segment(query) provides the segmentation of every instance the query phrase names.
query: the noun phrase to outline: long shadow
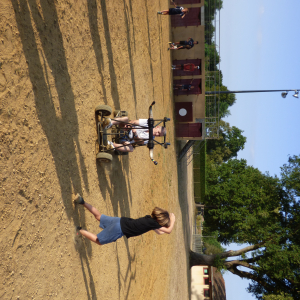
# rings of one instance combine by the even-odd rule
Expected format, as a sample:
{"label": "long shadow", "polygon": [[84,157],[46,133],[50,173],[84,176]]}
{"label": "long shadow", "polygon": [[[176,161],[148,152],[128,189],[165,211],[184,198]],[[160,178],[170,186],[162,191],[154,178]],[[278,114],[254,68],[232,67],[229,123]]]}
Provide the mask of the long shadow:
{"label": "long shadow", "polygon": [[[103,198],[106,202],[108,193],[108,195],[112,205],[114,216],[118,216],[119,211],[121,212],[121,216],[130,216],[130,206],[132,197],[130,188],[129,173],[129,156],[122,156],[118,157],[114,156],[111,166],[106,167],[97,162],[97,169],[99,188]],[[111,93],[113,100],[115,109],[120,109],[120,103],[117,79],[114,66],[114,58],[108,20],[107,9],[105,0],[101,0],[101,10],[105,35],[105,39],[109,62],[109,73],[111,81]],[[106,96],[106,88],[103,82],[103,52],[102,52],[100,36],[98,30],[98,15],[97,2],[94,0],[87,0],[88,6],[90,27],[93,43],[94,51],[96,55],[98,70],[101,76],[103,89]],[[137,100],[136,95],[135,79],[131,47],[129,22],[126,11],[125,2],[124,4],[124,13],[126,22],[127,38],[127,45],[129,56],[131,75],[131,80],[133,88],[135,105]],[[126,282],[129,275],[132,281],[135,277],[135,272],[132,272],[131,267],[132,261],[135,261],[135,256],[131,257],[127,239],[125,239],[125,243],[129,262],[125,278],[121,278],[120,264],[118,259],[118,266],[119,270],[118,274],[119,288],[119,294],[123,282]],[[106,172],[110,172],[110,182],[106,179]],[[130,287],[130,283],[129,285],[126,298],[128,297]]]}
{"label": "long shadow", "polygon": [[129,1],[130,5],[130,11],[127,9],[125,1],[123,1],[124,7],[124,13],[126,28],[127,44],[127,48],[129,56],[130,70],[131,78],[131,82],[133,89],[134,103],[135,101],[135,109],[137,105],[136,88],[135,79],[135,75],[133,63],[132,51],[136,50],[135,49],[135,45],[134,38],[133,39],[133,44],[134,48],[133,50],[131,45],[130,28],[130,22],[128,18],[127,14],[131,13],[131,24],[133,24],[132,10],[132,6],[131,1]]}
{"label": "long shadow", "polygon": [[[177,163],[178,183],[178,188],[179,202],[181,210],[182,221],[183,227],[184,245],[185,245],[187,255],[186,258],[186,265],[189,266],[189,259],[190,241],[190,237],[192,233],[190,231],[190,226],[184,226],[184,224],[189,224],[189,220],[188,217],[189,213],[188,200],[187,187],[189,183],[187,181],[187,163],[184,157],[180,162]],[[177,141],[176,145],[176,149],[177,155],[181,149],[181,145],[180,141]],[[188,272],[187,281],[188,287],[191,279],[190,276],[189,267],[187,271]],[[189,292],[190,294],[190,289]]]}
{"label": "long shadow", "polygon": [[[113,160],[109,166],[102,165],[101,163],[97,163],[97,168],[99,187],[102,196],[105,201],[109,199],[111,203],[113,210],[113,216],[123,216],[130,217],[130,208],[132,196],[131,191],[129,177],[129,156],[117,156],[113,155]],[[119,294],[124,282],[127,282],[127,279],[130,278],[129,286],[128,286],[126,294],[125,299],[127,299],[131,285],[131,281],[135,279],[135,272],[132,268],[132,264],[135,260],[135,255],[131,256],[128,241],[125,237],[124,239],[127,252],[128,264],[126,273],[124,277],[121,277],[121,270],[119,261],[118,256],[118,248],[116,248],[117,254],[117,258],[119,273],[118,271]],[[108,182],[107,177],[107,173],[110,178],[110,182]]]}
{"label": "long shadow", "polygon": [[98,28],[98,16],[97,1],[95,0],[87,0],[88,13],[89,19],[89,24],[91,33],[91,37],[93,42],[93,47],[95,54],[98,71],[101,77],[101,82],[105,105],[107,102],[107,96],[106,87],[104,83],[104,75],[103,77],[104,67],[103,54],[101,42],[99,33]]}
{"label": "long shadow", "polygon": [[[117,258],[118,270],[118,274],[119,294],[119,299],[120,297],[120,291],[122,286],[124,282],[127,282],[127,279],[130,278],[129,284],[128,285],[127,290],[124,296],[124,299],[127,300],[129,295],[130,290],[132,281],[135,281],[136,275],[136,271],[134,270],[132,270],[132,266],[136,258],[134,254],[131,258],[131,256],[129,252],[129,248],[128,241],[129,240],[125,239],[125,243],[127,251],[128,261],[128,265],[125,276],[121,278],[121,269],[118,255]],[[118,254],[118,249],[116,246],[116,250]]]}
{"label": "long shadow", "polygon": [[[97,299],[95,285],[93,278],[91,269],[89,263],[87,263],[88,259],[87,254],[86,248],[87,249],[91,248],[91,244],[88,239],[83,239],[82,236],[80,240],[76,238],[75,248],[80,254],[80,260],[83,277],[83,279],[85,286],[87,294],[87,298],[90,300],[95,300]],[[88,277],[85,271],[85,264],[88,273]]]}
{"label": "long shadow", "polygon": [[[36,0],[21,1],[11,0],[14,10],[17,24],[23,46],[23,49],[28,66],[29,76],[33,87],[34,97],[37,115],[43,130],[47,138],[49,146],[54,162],[61,190],[61,194],[65,209],[68,218],[73,220],[74,224],[85,226],[85,215],[72,207],[72,190],[82,192],[81,178],[79,169],[81,169],[85,189],[89,190],[87,171],[81,151],[78,136],[78,121],[75,106],[74,96],[68,71],[66,57],[63,44],[62,36],[58,22],[58,16],[55,5],[54,0],[39,0],[40,6],[38,7]],[[55,107],[55,102],[52,96],[49,84],[49,79],[50,75],[54,80],[55,88],[57,92],[59,107]],[[91,255],[91,246],[80,252],[88,265],[87,256]],[[42,50],[39,50],[36,39],[32,22],[34,23],[41,42]],[[94,284],[90,284],[91,293],[95,295]],[[51,75],[47,74],[46,63],[51,70]],[[79,164],[77,163],[76,150],[79,156]],[[90,282],[94,282],[90,276]],[[60,112],[61,117],[57,116]],[[87,294],[89,290],[87,286]]]}
{"label": "long shadow", "polygon": [[[165,46],[162,42],[161,37],[163,36],[163,32],[162,23],[163,18],[161,18],[161,15],[157,14],[158,22],[157,21],[158,27],[158,37],[159,41],[158,43],[160,46],[160,61],[161,65],[163,65],[162,52],[163,47],[165,47]],[[165,86],[164,83],[163,69],[161,66],[160,70],[162,82],[161,80],[162,88],[163,91]],[[162,93],[162,98],[163,104],[165,101],[165,95],[166,94]],[[169,97],[167,97],[166,101],[169,101]],[[168,26],[168,30],[170,30],[170,26]],[[169,78],[166,82],[170,82]],[[169,5],[170,7],[170,4]]]}
{"label": "long shadow", "polygon": [[[111,39],[110,35],[108,17],[107,13],[106,2],[105,0],[101,0],[101,10],[103,22],[105,37],[106,44],[109,62],[109,71],[111,82],[111,93],[113,100],[115,109],[120,109],[120,102],[118,88],[117,79],[114,66],[114,58]],[[94,37],[93,38],[93,42],[97,40],[98,40],[98,33],[96,32],[97,28],[91,28],[92,33]],[[89,15],[90,24],[94,25],[95,23],[94,17],[90,14]],[[97,10],[97,6],[93,9]],[[99,44],[100,42],[100,35],[99,37]],[[99,59],[97,56],[96,54],[96,58]],[[97,17],[97,13],[93,12],[95,13]],[[97,64],[99,64],[98,61]],[[96,4],[95,2],[94,5]]]}
{"label": "long shadow", "polygon": [[145,3],[145,8],[147,23],[148,40],[149,47],[148,48],[148,52],[150,59],[150,68],[152,80],[153,94],[153,99],[155,94],[154,87],[154,78],[153,69],[152,60],[151,43],[150,33],[149,20],[149,16],[147,3]]}

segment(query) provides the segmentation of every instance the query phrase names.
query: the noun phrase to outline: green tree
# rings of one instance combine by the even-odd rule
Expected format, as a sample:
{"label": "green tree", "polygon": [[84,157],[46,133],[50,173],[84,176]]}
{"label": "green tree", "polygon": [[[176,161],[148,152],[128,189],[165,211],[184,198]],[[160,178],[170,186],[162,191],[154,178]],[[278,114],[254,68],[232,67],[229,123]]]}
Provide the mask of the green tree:
{"label": "green tree", "polygon": [[215,43],[214,42],[210,44],[206,44],[205,42],[205,70],[214,71],[218,71],[218,69],[217,67],[220,61],[220,57],[218,51],[217,51]]}
{"label": "green tree", "polygon": [[205,39],[208,44],[210,44],[211,41],[214,34],[214,27],[212,24],[214,20],[216,11],[221,9],[223,5],[223,1],[221,0],[205,0],[204,4],[205,10]]}
{"label": "green tree", "polygon": [[285,164],[281,169],[281,174],[283,183],[286,187],[292,194],[292,195],[295,199],[299,199],[300,195],[300,156],[296,156],[289,157],[288,162],[288,164]]}
{"label": "green tree", "polygon": [[237,157],[237,153],[244,148],[246,141],[246,137],[242,135],[243,131],[238,128],[234,126],[230,128],[230,124],[220,119],[220,139],[212,139],[207,141],[207,148],[208,160],[215,164],[220,164],[227,161],[232,158]]}
{"label": "green tree", "polygon": [[[209,208],[205,215],[205,224],[213,231],[219,231],[218,241],[227,244],[232,242],[248,244],[245,248],[235,251],[233,250],[212,255],[206,255],[190,252],[190,265],[211,265],[221,267],[242,278],[250,279],[248,290],[261,300],[262,296],[286,294],[291,296],[295,299],[300,299],[300,246],[299,239],[300,223],[298,218],[300,210],[299,203],[288,186],[283,185],[286,181],[262,173],[257,169],[247,165],[245,160],[238,160],[234,159],[212,169],[207,174],[207,183],[208,191],[205,203]],[[295,165],[286,174],[286,178],[293,178],[293,174],[300,168]],[[292,187],[296,186],[297,180],[295,179]],[[242,265],[247,270],[239,270]]]}
{"label": "green tree", "polygon": [[[229,108],[231,106],[236,102],[236,98],[235,94],[231,93],[227,93],[229,94],[218,94],[211,96],[205,96],[208,97],[213,97],[216,99],[216,103],[219,103],[219,109],[218,107],[219,113],[219,117],[220,119],[226,116],[230,115]],[[215,86],[213,85],[209,87],[207,85],[206,87],[206,91],[228,91],[228,88],[225,86]],[[206,115],[209,116],[209,112],[207,110]]]}
{"label": "green tree", "polygon": [[267,295],[263,296],[263,300],[293,300],[292,296],[282,293],[279,294],[281,295],[276,295],[270,294],[272,295]]}

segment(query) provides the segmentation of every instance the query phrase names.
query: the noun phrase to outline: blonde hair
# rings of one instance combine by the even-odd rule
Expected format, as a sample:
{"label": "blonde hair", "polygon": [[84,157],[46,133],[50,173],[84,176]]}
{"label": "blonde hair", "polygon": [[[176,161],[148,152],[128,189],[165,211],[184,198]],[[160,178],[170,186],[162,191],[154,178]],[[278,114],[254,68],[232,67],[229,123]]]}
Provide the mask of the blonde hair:
{"label": "blonde hair", "polygon": [[170,225],[170,219],[169,212],[165,210],[158,207],[155,207],[152,212],[151,215],[151,217],[157,221],[162,227],[167,227],[167,229]]}

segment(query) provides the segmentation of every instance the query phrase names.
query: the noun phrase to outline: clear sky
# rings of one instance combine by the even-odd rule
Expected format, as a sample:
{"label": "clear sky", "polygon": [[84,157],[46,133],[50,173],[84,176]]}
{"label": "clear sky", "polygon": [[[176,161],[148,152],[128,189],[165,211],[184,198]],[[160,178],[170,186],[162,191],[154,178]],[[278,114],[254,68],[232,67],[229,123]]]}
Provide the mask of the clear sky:
{"label": "clear sky", "polygon": [[[223,84],[227,86],[229,90],[253,90],[300,89],[300,82],[299,78],[300,66],[299,52],[300,6],[300,0],[273,1],[267,0],[255,0],[251,1],[239,0],[223,0],[223,7],[217,19],[220,23],[220,49],[221,63],[220,68],[223,73]],[[249,164],[264,172],[269,171],[272,176],[276,175],[280,176],[280,167],[287,162],[288,155],[300,155],[300,133],[300,100],[293,97],[291,91],[284,100],[279,92],[272,93],[260,93],[236,94],[237,101],[230,109],[231,115],[224,120],[243,130],[247,140],[244,150],[239,152],[238,158],[245,158]],[[225,278],[227,294],[227,300],[241,300],[255,299],[245,289],[250,281],[239,279],[237,276],[226,274]],[[233,245],[227,249],[237,249],[237,246]]]}

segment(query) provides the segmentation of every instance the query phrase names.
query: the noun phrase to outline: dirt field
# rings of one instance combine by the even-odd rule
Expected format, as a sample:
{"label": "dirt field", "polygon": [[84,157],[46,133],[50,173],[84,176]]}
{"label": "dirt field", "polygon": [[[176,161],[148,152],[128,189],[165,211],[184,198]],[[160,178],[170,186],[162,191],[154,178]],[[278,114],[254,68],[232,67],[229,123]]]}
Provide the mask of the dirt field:
{"label": "dirt field", "polygon": [[[169,18],[156,14],[157,10],[166,9],[168,1],[42,0],[0,0],[0,214],[1,218],[0,241],[0,299],[189,299],[189,277],[186,254],[190,244],[190,221],[194,206],[186,200],[192,200],[191,166],[187,169],[184,162],[178,166],[176,162],[176,143],[174,135],[171,62],[170,54],[167,49],[170,38]],[[95,105],[106,104],[115,109],[128,110],[130,119],[147,118],[148,106],[155,99],[154,117],[169,117],[173,120],[168,125],[168,135],[171,145],[167,150],[156,146],[155,155],[159,165],[155,167],[149,158],[147,148],[140,148],[127,156],[115,156],[113,162],[105,166],[96,162],[96,132],[94,112]],[[176,216],[176,225],[171,235],[158,236],[153,232],[127,240],[123,238],[114,243],[100,247],[75,234],[75,226],[79,225],[95,233],[99,232],[98,222],[87,212],[72,205],[72,197],[78,192],[102,213],[115,216],[139,217],[150,213],[152,208],[157,205],[174,212]]]}

